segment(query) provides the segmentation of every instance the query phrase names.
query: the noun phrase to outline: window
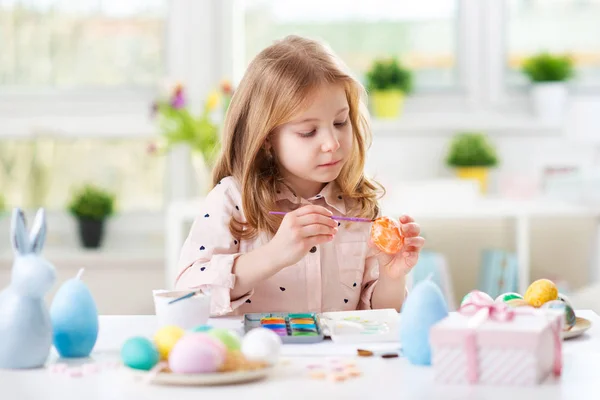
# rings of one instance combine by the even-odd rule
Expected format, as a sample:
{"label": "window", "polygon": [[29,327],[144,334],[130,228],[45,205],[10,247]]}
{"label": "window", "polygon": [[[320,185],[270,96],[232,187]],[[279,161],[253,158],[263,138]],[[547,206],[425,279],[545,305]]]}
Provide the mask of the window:
{"label": "window", "polygon": [[165,160],[163,156],[148,154],[147,142],[136,139],[77,139],[41,137],[33,139],[0,139],[0,184],[2,195],[9,206],[34,207],[44,206],[51,210],[65,210],[73,190],[85,183],[94,183],[115,192],[119,211],[159,211],[163,205],[163,178],[165,167]]}
{"label": "window", "polygon": [[163,75],[164,33],[168,0],[0,0],[0,46],[2,53],[0,60],[0,87],[26,87],[31,88],[48,87],[60,89],[82,87],[125,87],[130,88],[154,86]]}
{"label": "window", "polygon": [[243,46],[245,53],[243,66],[236,68],[242,71],[256,54],[275,40],[290,34],[296,34],[326,41],[364,83],[365,74],[373,60],[378,57],[396,56],[415,72],[415,89],[419,91],[435,89],[455,88],[459,86],[457,62],[458,10],[457,0],[427,0],[423,1],[399,0],[372,0],[366,1],[320,0],[287,1],[275,0],[242,0],[244,17]]}
{"label": "window", "polygon": [[[119,211],[159,211],[163,205],[163,185],[164,157],[147,154],[148,137],[137,133],[148,132],[144,117],[148,115],[154,90],[164,75],[169,0],[0,0],[0,118],[27,121],[32,126],[17,130],[10,123],[0,125],[0,187],[8,205],[27,207],[44,206],[51,210],[64,210],[70,199],[71,191],[84,183],[95,183],[116,193]],[[103,125],[102,133],[91,135],[89,125]],[[74,131],[74,137],[53,136],[54,131]],[[116,137],[119,130],[130,131],[136,135]],[[140,124],[128,127],[131,120]]]}
{"label": "window", "polygon": [[581,87],[600,87],[600,0],[507,0],[507,33],[506,37],[507,53],[507,70],[506,78],[508,86],[521,86],[527,83],[526,77],[519,70],[524,58],[541,51],[547,51],[555,53],[568,53],[573,57],[576,67],[576,75],[572,83]]}

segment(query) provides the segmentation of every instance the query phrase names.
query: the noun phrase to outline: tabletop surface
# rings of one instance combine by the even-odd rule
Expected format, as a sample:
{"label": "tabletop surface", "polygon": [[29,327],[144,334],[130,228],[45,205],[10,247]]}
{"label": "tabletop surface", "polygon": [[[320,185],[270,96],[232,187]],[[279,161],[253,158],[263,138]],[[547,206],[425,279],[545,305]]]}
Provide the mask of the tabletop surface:
{"label": "tabletop surface", "polygon": [[[116,366],[120,347],[128,337],[140,335],[150,337],[157,329],[155,316],[100,316],[100,336],[90,359],[66,361],[59,359],[53,350],[46,368],[22,371],[0,370],[1,399],[44,399],[53,400],[76,399],[170,399],[176,400],[195,399],[310,399],[375,399],[382,398],[405,399],[545,399],[598,399],[600,386],[600,317],[591,311],[581,310],[576,315],[592,320],[592,327],[583,336],[565,341],[563,348],[564,365],[562,377],[531,387],[447,386],[433,383],[432,368],[412,366],[405,358],[357,357],[355,345],[340,345],[328,341],[315,345],[284,345],[282,364],[267,380],[244,384],[210,387],[184,387],[144,384],[135,380],[122,368]],[[354,361],[362,372],[362,376],[342,382],[309,379],[308,364],[326,365],[335,361]],[[96,371],[77,376],[53,371],[56,364],[66,362],[73,368],[83,364],[97,367]],[[242,320],[235,318],[220,318],[209,321],[212,326],[240,329]],[[374,350],[398,346],[393,344],[372,344]],[[359,345],[365,349],[369,345]]]}

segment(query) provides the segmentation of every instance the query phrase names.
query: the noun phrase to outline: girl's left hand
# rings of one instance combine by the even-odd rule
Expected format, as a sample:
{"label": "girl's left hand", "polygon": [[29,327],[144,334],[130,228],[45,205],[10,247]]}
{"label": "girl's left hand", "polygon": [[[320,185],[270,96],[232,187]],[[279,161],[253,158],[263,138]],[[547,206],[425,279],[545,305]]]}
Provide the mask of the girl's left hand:
{"label": "girl's left hand", "polygon": [[[377,255],[380,268],[380,275],[386,275],[390,278],[395,279],[399,278],[405,275],[417,264],[420,252],[423,247],[425,242],[424,238],[419,236],[420,232],[420,227],[411,217],[404,215],[399,220],[401,233],[404,238],[404,244],[398,253],[391,255],[381,251]],[[370,243],[371,247],[374,244]]]}

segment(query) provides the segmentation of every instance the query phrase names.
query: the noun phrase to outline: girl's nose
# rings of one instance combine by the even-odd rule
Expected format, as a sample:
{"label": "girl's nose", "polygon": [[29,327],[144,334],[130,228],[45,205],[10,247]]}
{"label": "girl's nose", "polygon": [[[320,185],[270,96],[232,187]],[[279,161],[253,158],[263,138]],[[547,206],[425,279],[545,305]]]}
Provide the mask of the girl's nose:
{"label": "girl's nose", "polygon": [[322,144],[322,151],[325,152],[334,152],[338,150],[340,146],[340,144],[334,131],[330,130],[328,130],[324,136],[325,140]]}

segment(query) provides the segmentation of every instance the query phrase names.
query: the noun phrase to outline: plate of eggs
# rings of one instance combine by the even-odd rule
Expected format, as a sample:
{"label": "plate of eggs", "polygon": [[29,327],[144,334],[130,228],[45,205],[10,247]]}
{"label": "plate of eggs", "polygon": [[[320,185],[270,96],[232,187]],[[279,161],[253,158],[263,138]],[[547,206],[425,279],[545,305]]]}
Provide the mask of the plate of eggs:
{"label": "plate of eggs", "polygon": [[[539,279],[530,284],[524,295],[512,292],[499,295],[496,299],[492,299],[489,295],[483,292],[479,292],[481,296],[487,297],[489,301],[502,302],[512,307],[531,307],[543,309],[556,309],[564,311],[562,338],[568,339],[580,336],[588,330],[591,326],[591,321],[581,317],[576,316],[574,309],[568,297],[559,292],[555,283],[548,279]],[[466,295],[462,300],[461,305],[469,301],[472,292]]]}
{"label": "plate of eggs", "polygon": [[266,328],[257,328],[250,331],[242,338],[233,330],[203,326],[187,331],[175,326],[165,326],[157,331],[152,339],[140,336],[130,338],[122,345],[120,354],[122,362],[134,379],[151,384],[195,386],[236,384],[255,381],[267,378],[275,369],[279,358],[282,341],[278,335]]}

